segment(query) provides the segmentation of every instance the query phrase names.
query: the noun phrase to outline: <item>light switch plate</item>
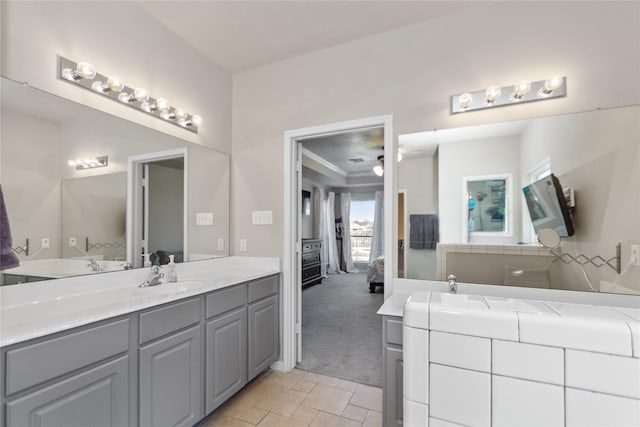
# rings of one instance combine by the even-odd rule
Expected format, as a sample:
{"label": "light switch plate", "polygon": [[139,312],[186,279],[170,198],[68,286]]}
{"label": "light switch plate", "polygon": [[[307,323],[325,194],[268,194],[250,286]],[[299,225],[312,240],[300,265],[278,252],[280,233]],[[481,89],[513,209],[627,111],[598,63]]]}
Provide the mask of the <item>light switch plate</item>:
{"label": "light switch plate", "polygon": [[213,225],[213,213],[211,212],[206,212],[204,213],[197,213],[196,216],[196,225],[203,226],[209,225]]}
{"label": "light switch plate", "polygon": [[273,225],[273,216],[271,210],[266,210],[264,211],[252,211],[252,225]]}

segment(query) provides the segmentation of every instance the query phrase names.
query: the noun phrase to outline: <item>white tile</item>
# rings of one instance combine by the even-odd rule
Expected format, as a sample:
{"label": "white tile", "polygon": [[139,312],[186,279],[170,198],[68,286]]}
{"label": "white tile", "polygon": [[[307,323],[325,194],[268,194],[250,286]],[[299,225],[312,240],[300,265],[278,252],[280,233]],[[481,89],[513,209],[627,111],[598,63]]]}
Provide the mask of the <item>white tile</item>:
{"label": "white tile", "polygon": [[471,246],[468,244],[464,244],[462,245],[456,245],[455,250],[456,253],[471,253]]}
{"label": "white tile", "polygon": [[488,245],[480,245],[475,244],[471,245],[471,252],[473,253],[477,253],[486,254],[488,249],[487,246]]}
{"label": "white tile", "polygon": [[615,356],[611,355],[573,350],[566,350],[566,386],[640,399],[640,359],[629,357]]}
{"label": "white tile", "polygon": [[512,311],[532,313],[540,313],[555,314],[555,312],[544,303],[540,301],[516,299],[512,298],[496,297],[483,297],[492,310]]}
{"label": "white tile", "polygon": [[624,321],[612,319],[597,319],[573,316],[536,315],[525,313],[519,313],[520,341],[522,342],[598,352],[628,356],[632,355],[631,338],[631,333],[628,326]]}
{"label": "white tile", "polygon": [[630,308],[626,308],[616,307],[615,310],[624,314],[630,317],[635,320],[640,322],[640,309]]}
{"label": "white tile", "polygon": [[547,427],[564,426],[564,388],[561,386],[545,384],[494,375],[492,387],[492,427],[511,427],[528,426],[532,427],[543,426]]}
{"label": "white tile", "polygon": [[497,254],[501,255],[504,254],[504,250],[502,245],[487,245],[487,254]]}
{"label": "white tile", "polygon": [[636,427],[640,425],[640,401],[638,400],[592,392],[567,388],[566,391],[566,427]]}
{"label": "white tile", "polygon": [[492,373],[518,378],[560,385],[564,385],[564,350],[560,348],[497,340],[493,340],[492,355]]}
{"label": "white tile", "polygon": [[568,316],[587,317],[593,319],[597,318],[606,319],[616,319],[624,321],[629,320],[629,317],[624,314],[617,311],[610,307],[602,306],[597,306],[585,304],[562,303],[552,302],[548,302],[549,305],[562,316]]}
{"label": "white tile", "polygon": [[430,362],[457,367],[486,372],[491,372],[491,339],[475,337],[462,335],[431,331],[430,336],[429,350],[430,354],[429,358]]}
{"label": "white tile", "polygon": [[489,338],[493,338],[517,341],[518,337],[518,320],[517,313],[494,310],[489,310],[482,297],[457,294],[457,295],[433,293],[430,305],[430,330],[455,333]]}
{"label": "white tile", "polygon": [[440,419],[471,426],[489,426],[491,422],[491,378],[490,374],[448,367],[430,363],[430,415]]}
{"label": "white tile", "polygon": [[413,294],[407,299],[403,309],[403,324],[414,328],[425,329],[429,329],[429,303],[431,296],[431,292],[421,292]]}
{"label": "white tile", "polygon": [[429,422],[428,427],[467,427],[462,425],[442,420],[435,418],[429,418]]}
{"label": "white tile", "polygon": [[503,253],[506,255],[521,255],[522,253],[522,249],[520,245],[505,245],[503,248]]}
{"label": "white tile", "polygon": [[523,245],[521,249],[521,253],[522,255],[533,256],[537,256],[539,253],[539,248],[536,246],[531,246]]}
{"label": "white tile", "polygon": [[640,358],[640,322],[630,321],[632,322],[626,322],[631,332],[632,338],[632,349],[633,357]]}
{"label": "white tile", "polygon": [[415,402],[409,400],[405,398],[403,401],[403,424],[407,426],[427,426],[429,421],[428,406]]}
{"label": "white tile", "polygon": [[412,328],[405,325],[403,328],[403,398],[425,405],[429,402],[428,394],[429,374],[429,334],[428,330]]}

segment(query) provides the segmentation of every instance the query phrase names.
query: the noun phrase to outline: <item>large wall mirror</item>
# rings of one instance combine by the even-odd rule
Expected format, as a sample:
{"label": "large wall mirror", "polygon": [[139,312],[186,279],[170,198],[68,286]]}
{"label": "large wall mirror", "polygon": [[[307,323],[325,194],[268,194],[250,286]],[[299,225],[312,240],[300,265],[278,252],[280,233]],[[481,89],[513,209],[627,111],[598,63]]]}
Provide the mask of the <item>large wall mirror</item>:
{"label": "large wall mirror", "polygon": [[[142,252],[151,253],[155,262],[165,263],[168,254],[174,254],[178,262],[225,256],[229,255],[229,156],[215,151],[104,113],[2,77],[1,92],[0,178],[13,241],[12,246],[20,261],[20,266],[2,271],[3,285],[117,270],[143,265]],[[132,163],[143,177],[139,200],[126,196],[131,185]],[[107,166],[83,167],[77,160],[107,157]],[[130,223],[140,224],[133,236],[127,226],[127,211],[135,216]],[[204,214],[205,222],[196,223],[197,214]],[[132,203],[141,203],[138,210],[131,209]]]}
{"label": "large wall mirror", "polygon": [[[461,282],[617,293],[640,294],[640,266],[631,261],[631,246],[640,244],[640,106],[625,107],[461,128],[425,132],[399,136],[399,145],[404,158],[399,163],[398,188],[403,192],[404,208],[402,223],[411,225],[422,218],[437,218],[438,224],[428,237],[406,229],[403,242],[405,263],[403,277],[412,279],[441,280],[454,273]],[[552,172],[564,188],[573,190],[575,205],[571,213],[575,234],[564,238],[554,254],[538,244],[522,189]],[[411,238],[431,241],[431,245],[414,249]],[[620,254],[619,269],[615,267],[618,249]]]}

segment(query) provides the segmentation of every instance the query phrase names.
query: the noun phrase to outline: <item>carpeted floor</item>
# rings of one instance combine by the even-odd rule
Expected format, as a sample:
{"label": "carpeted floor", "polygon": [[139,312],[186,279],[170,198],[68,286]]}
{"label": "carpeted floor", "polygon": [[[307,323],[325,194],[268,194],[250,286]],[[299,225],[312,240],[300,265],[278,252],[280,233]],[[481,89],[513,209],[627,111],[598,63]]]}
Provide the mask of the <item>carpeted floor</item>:
{"label": "carpeted floor", "polygon": [[370,294],[365,273],[351,274],[330,275],[320,284],[304,289],[302,295],[302,345],[303,359],[297,366],[302,369],[352,380],[371,385],[382,386],[382,318],[375,313],[383,303],[383,289],[377,286],[377,293]]}

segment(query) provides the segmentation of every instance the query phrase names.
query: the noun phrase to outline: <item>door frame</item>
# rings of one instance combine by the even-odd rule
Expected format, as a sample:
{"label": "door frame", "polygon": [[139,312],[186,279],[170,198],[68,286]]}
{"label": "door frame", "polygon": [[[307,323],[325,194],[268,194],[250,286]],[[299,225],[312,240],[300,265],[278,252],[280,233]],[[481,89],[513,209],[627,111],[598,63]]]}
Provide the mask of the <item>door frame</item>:
{"label": "door frame", "polygon": [[174,149],[132,156],[128,156],[127,183],[126,226],[126,246],[127,262],[136,268],[136,260],[141,246],[136,236],[140,236],[143,226],[141,218],[142,216],[142,200],[143,196],[140,185],[138,185],[142,178],[145,165],[152,162],[177,158],[184,158],[183,209],[183,244],[184,262],[188,261],[189,257],[188,244],[188,153],[187,147]]}
{"label": "door frame", "polygon": [[[384,129],[384,154],[386,159],[394,159],[397,154],[392,126],[393,117],[391,114],[285,131],[284,136],[284,185],[283,250],[282,273],[283,291],[282,295],[283,323],[282,333],[283,351],[281,362],[274,366],[285,371],[289,371],[296,367],[297,351],[297,335],[301,335],[301,319],[296,322],[299,300],[299,269],[297,263],[298,255],[301,251],[301,242],[297,233],[300,211],[297,205],[298,174],[302,166],[298,163],[297,142],[307,139],[360,129],[380,127]],[[394,254],[393,235],[393,220],[394,204],[398,200],[392,188],[395,171],[395,161],[385,162],[384,187],[384,240],[385,254],[389,254],[388,259],[390,265],[385,270],[385,300],[391,294],[392,286],[393,266],[398,255]]]}

